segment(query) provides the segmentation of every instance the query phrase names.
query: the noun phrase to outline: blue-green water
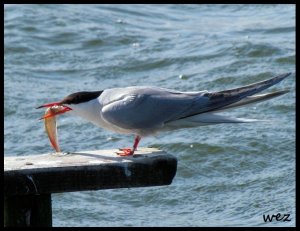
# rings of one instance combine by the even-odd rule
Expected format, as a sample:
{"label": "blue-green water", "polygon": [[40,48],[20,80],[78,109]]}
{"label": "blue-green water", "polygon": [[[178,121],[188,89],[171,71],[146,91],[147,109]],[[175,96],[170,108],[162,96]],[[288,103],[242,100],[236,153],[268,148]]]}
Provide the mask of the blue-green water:
{"label": "blue-green water", "polygon": [[[56,101],[73,92],[87,90],[101,90],[106,88],[136,85],[153,85],[185,91],[208,90],[221,90],[240,86],[262,80],[277,74],[293,72],[291,76],[271,89],[290,88],[290,93],[275,99],[232,111],[232,115],[242,117],[264,119],[269,122],[232,125],[228,124],[195,128],[166,133],[143,139],[140,145],[159,148],[178,157],[178,170],[173,182],[170,186],[78,192],[53,195],[53,226],[295,226],[295,5],[4,5],[4,117],[4,146],[5,156],[37,154],[53,152],[41,121],[36,120],[44,113],[34,108],[44,103]],[[63,151],[75,151],[117,148],[131,145],[133,137],[116,134],[97,128],[79,118],[65,115],[58,118],[59,141]],[[290,214],[290,222],[264,222],[263,215],[280,213]]]}

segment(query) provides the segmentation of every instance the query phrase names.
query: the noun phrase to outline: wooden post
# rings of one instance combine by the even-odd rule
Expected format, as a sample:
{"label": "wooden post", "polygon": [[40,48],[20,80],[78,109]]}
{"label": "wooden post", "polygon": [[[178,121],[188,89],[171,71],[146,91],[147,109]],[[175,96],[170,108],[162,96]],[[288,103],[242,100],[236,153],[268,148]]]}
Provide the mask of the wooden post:
{"label": "wooden post", "polygon": [[72,153],[64,153],[11,157],[4,157],[4,226],[52,226],[51,194],[64,192],[105,189],[155,186],[172,184],[171,183],[176,173],[177,165],[177,159],[173,156],[157,149],[149,148],[140,148],[136,152],[134,156],[122,157],[115,154],[116,150],[108,150],[88,151]]}
{"label": "wooden post", "polygon": [[40,195],[22,195],[7,197],[4,198],[4,216],[5,226],[12,227],[12,226],[19,227],[25,226],[30,227],[52,227],[52,213],[51,194],[42,194]]}

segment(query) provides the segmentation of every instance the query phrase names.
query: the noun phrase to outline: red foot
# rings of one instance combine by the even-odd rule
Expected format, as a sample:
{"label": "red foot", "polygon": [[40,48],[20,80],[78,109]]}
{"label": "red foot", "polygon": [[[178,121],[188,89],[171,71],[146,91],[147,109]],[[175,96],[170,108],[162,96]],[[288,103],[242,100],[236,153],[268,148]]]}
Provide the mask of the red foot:
{"label": "red foot", "polygon": [[134,152],[131,148],[123,148],[118,150],[120,150],[120,152],[117,152],[117,155],[122,156],[131,156],[135,153]]}
{"label": "red foot", "polygon": [[137,148],[139,142],[141,138],[141,137],[137,135],[135,138],[134,144],[132,149],[130,148],[124,148],[120,149],[119,148],[120,152],[115,152],[118,154],[116,155],[123,156],[131,156],[135,153],[134,152]]}

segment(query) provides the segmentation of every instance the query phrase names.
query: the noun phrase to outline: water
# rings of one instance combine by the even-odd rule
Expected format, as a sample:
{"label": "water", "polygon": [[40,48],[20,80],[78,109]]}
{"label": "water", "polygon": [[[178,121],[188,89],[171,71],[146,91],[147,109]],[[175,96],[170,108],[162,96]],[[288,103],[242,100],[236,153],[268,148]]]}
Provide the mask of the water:
{"label": "water", "polygon": [[[53,226],[295,226],[295,5],[5,5],[4,10],[4,129],[4,148],[5,156],[37,154],[53,152],[44,130],[43,123],[37,120],[44,112],[33,108],[44,103],[56,101],[73,92],[85,90],[99,90],[107,88],[135,85],[153,85],[185,91],[207,90],[222,90],[255,82],[286,72],[294,73],[272,89],[290,88],[290,93],[273,100],[232,111],[232,116],[265,119],[269,122],[246,124],[209,126],[160,134],[156,137],[144,138],[140,145],[159,148],[178,157],[178,169],[172,185],[167,186],[53,194]],[[106,149],[130,146],[134,137],[116,134],[97,128],[79,118],[64,115],[59,118],[59,139],[62,150],[67,151]],[[290,222],[263,222],[263,214],[279,213],[290,214]]]}

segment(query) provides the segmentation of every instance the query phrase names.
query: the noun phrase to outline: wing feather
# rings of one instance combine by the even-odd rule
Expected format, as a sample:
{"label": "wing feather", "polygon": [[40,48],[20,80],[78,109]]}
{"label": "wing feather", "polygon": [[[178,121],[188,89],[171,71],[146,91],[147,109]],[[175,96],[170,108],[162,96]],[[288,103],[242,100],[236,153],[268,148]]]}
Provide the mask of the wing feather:
{"label": "wing feather", "polygon": [[[106,103],[102,110],[102,115],[105,120],[124,129],[151,129],[161,127],[167,122],[174,120],[186,115],[189,111],[193,111],[193,107],[202,100],[204,105],[209,98],[200,96],[204,94],[204,92],[195,93],[195,92],[189,94],[180,92],[170,91],[166,89],[146,87],[136,87],[128,91],[128,90],[123,94],[119,92],[119,97]],[[122,89],[117,89],[113,91],[122,91]],[[113,92],[109,92],[109,95],[113,95]]]}

